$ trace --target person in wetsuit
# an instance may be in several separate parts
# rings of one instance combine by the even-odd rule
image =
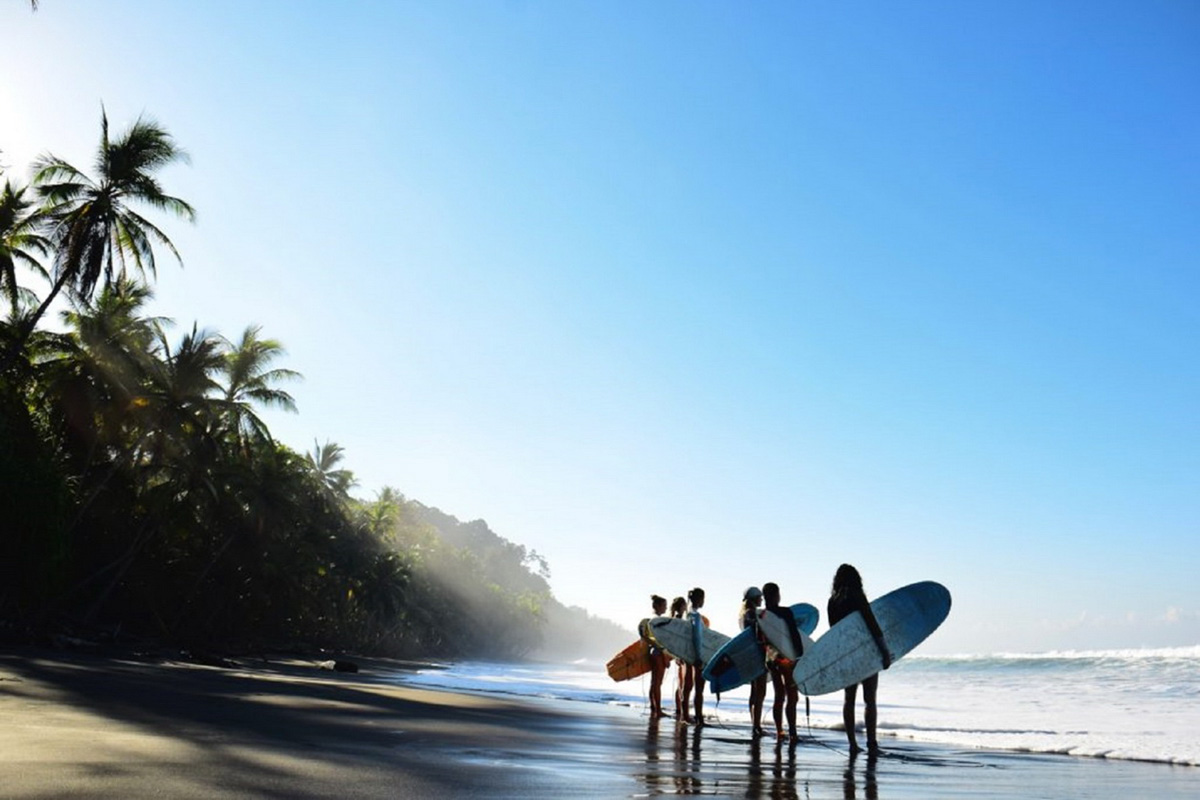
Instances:
[[[879,625],[871,609],[863,589],[861,577],[855,567],[843,563],[838,569],[833,580],[831,594],[827,608],[829,623],[831,627],[855,611],[860,613],[880,652],[884,670],[889,669],[892,659]],[[876,733],[878,673],[862,680],[868,751],[876,754],[879,750]],[[858,684],[844,688],[843,719],[851,754],[857,754],[861,749],[858,745],[855,733],[855,707]]]
[[[773,715],[778,739],[784,739],[783,725],[785,708],[788,727],[788,739],[792,742],[798,741],[796,726],[796,711],[799,693],[793,675],[795,661],[785,657],[767,642],[766,654],[767,666],[772,678],[775,696],[773,708]],[[804,655],[804,645],[791,609],[780,604],[780,590],[777,584],[769,582],[763,585],[762,591],[765,608],[761,615],[774,614],[786,622],[797,657]]]

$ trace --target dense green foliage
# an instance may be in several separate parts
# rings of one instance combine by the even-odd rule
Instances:
[[[564,609],[551,598],[544,560],[492,532],[483,521],[464,523],[387,489],[368,502],[349,496],[354,480],[334,442],[302,455],[275,440],[257,412],[266,405],[294,411],[293,398],[281,387],[299,375],[276,365],[284,349],[252,325],[233,340],[197,326],[173,336],[170,321],[147,314],[155,246],[175,250],[144,210],[192,218],[189,205],[162,192],[154,173],[183,156],[163,129],[143,119],[113,140],[105,119],[93,177],[50,155],[38,161],[31,187],[6,186],[0,200],[0,291],[8,314],[0,325],[0,619],[9,630],[37,632],[79,628],[211,648],[320,647],[400,655],[516,657],[539,647],[550,615],[567,629],[583,612]],[[52,300],[59,295],[69,303],[56,330],[41,324]],[[39,297],[28,279],[49,288]]]

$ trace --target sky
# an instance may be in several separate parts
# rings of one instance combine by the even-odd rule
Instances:
[[[287,347],[299,414],[266,413],[276,438],[303,452],[326,440],[342,445],[365,499],[387,486],[466,521],[476,519],[548,559],[555,597],[631,628],[650,611],[649,596],[705,587],[712,626],[732,633],[743,588],[775,580],[787,601],[824,605],[837,565],[855,563],[872,598],[911,581],[939,580],[954,596],[952,615],[923,649],[940,653],[1181,646],[1200,644],[1200,270],[1200,7],[1191,2],[758,2],[249,2],[78,1],[0,4],[0,161],[19,179],[40,151],[90,166],[104,107],[115,130],[144,114],[164,124],[192,159],[163,173],[164,187],[198,208],[196,225],[163,220],[185,263],[159,262],[155,312],[234,337],[252,323]]]

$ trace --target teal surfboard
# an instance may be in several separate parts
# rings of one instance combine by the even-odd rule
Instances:
[[[797,663],[793,674],[801,692],[808,696],[830,693],[860,682],[882,670],[882,656],[860,613],[854,612],[837,623],[814,643]],[[927,580],[897,589],[872,602],[870,606],[882,632],[894,663],[926,639],[947,618],[951,605],[951,596],[945,586]]]
[[[708,682],[713,693],[722,693],[751,682],[766,672],[764,649],[758,641],[753,628],[745,628],[717,651],[706,665],[702,675]],[[801,603],[790,607],[797,622],[797,626],[804,635],[811,635],[820,621],[820,611],[811,604]]]

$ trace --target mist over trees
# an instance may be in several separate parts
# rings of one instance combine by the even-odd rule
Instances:
[[[465,523],[387,488],[369,500],[350,496],[356,482],[341,447],[329,440],[302,454],[275,440],[259,414],[265,406],[296,411],[288,387],[301,376],[280,364],[285,348],[252,324],[231,338],[197,324],[178,331],[171,320],[149,313],[156,254],[177,252],[160,226],[162,218],[193,219],[193,209],[158,183],[161,169],[186,157],[163,127],[144,118],[113,136],[104,117],[92,173],[49,154],[39,159],[27,184],[0,173],[0,495],[0,635],[39,638],[58,631],[231,651],[280,648],[319,648],[396,656],[518,658],[540,653],[561,657],[606,656],[628,642],[632,633],[553,599],[545,558],[492,532],[482,520]],[[57,298],[60,325],[46,325]]]

